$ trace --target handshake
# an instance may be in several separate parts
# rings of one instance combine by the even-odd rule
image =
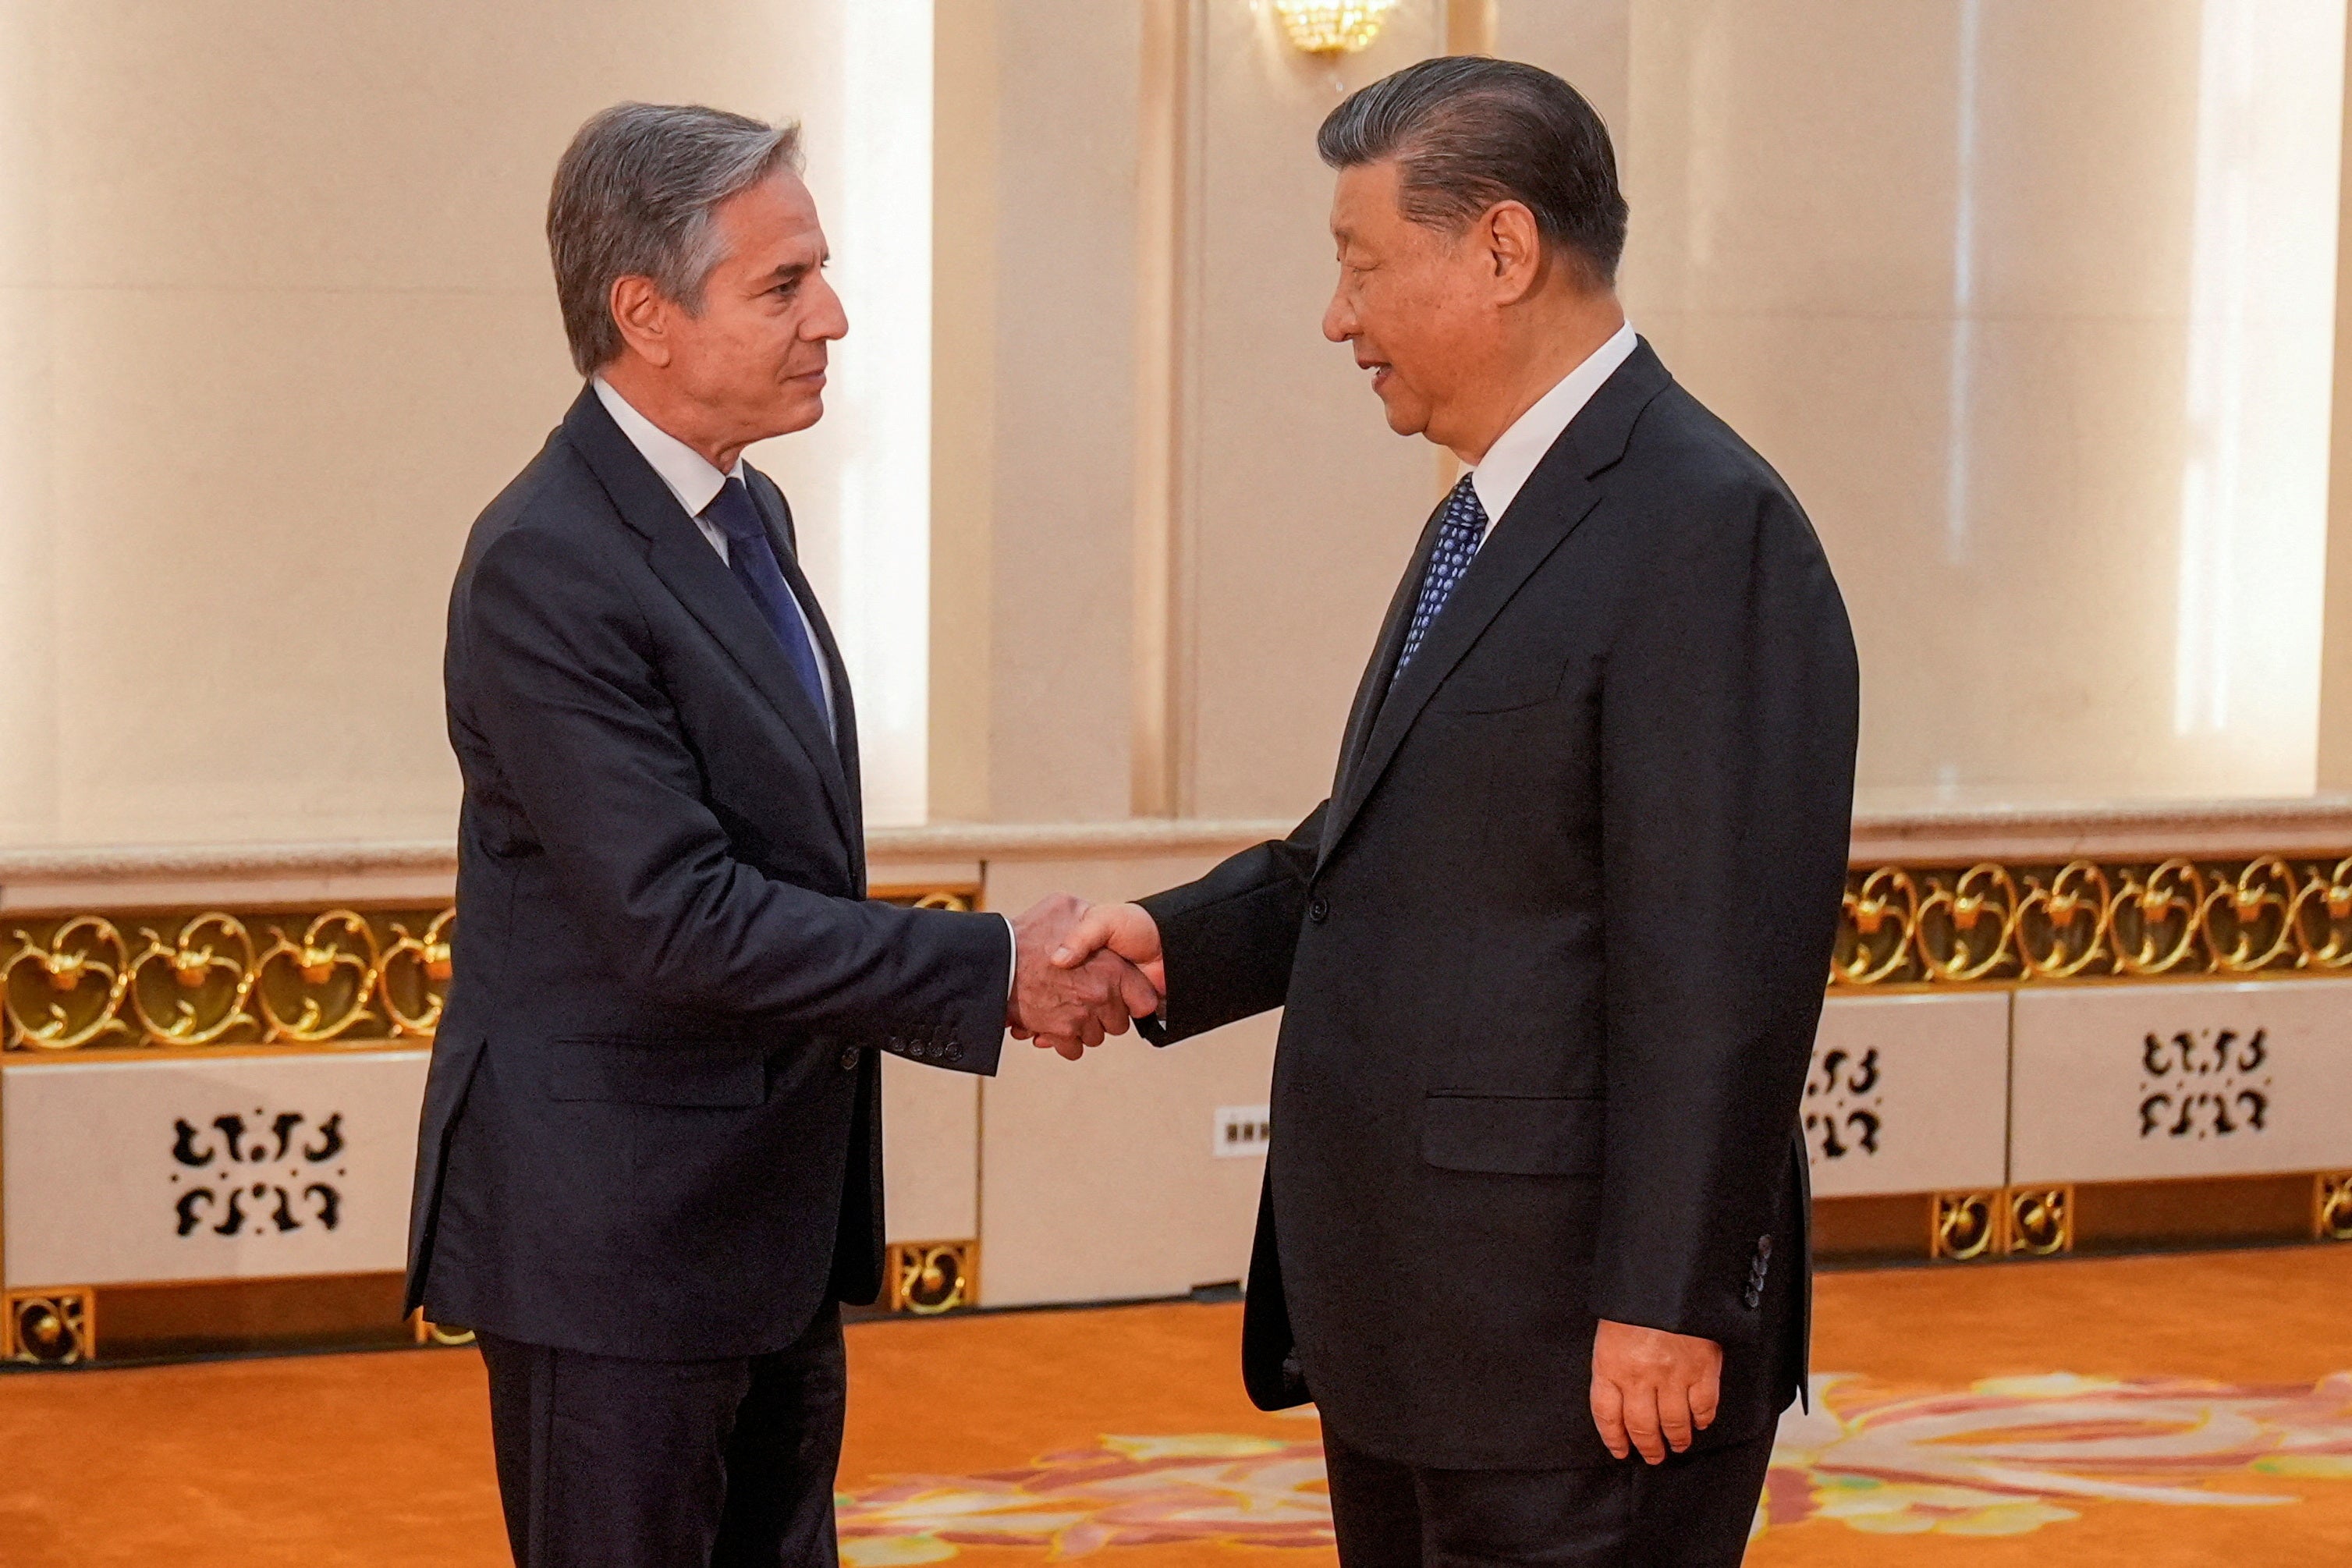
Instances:
[[[1160,934],[1150,914],[1135,904],[1093,905],[1070,894],[1055,894],[1040,900],[1013,921],[1016,953],[1005,1022],[1013,1034],[1074,1061],[1108,1036],[1125,1034],[1132,1019],[1159,1012],[1166,988]]]

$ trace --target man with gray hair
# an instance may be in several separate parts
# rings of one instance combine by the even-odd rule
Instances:
[[[1056,958],[1076,965],[1107,945],[1159,976],[1166,994],[1162,1044],[1281,1005],[1269,1163],[1244,1321],[1244,1379],[1264,1407],[1318,1401],[1343,1566],[1736,1564],[1757,1508],[1777,1416],[1803,1383],[1808,1293],[1806,1169],[1796,1124],[1843,887],[1858,710],[1856,657],[1838,589],[1806,516],[1771,468],[1676,383],[1625,321],[1612,287],[1628,216],[1601,121],[1567,82],[1526,64],[1451,58],[1423,62],[1351,95],[1322,126],[1340,275],[1322,328],[1367,370],[1391,429],[1449,447],[1469,469],[1430,519],[1389,611],[1346,729],[1332,795],[1287,838],[1243,852],[1192,884],[1087,915]]]
[[[960,1071],[992,1073],[1005,1028],[1094,1043],[1159,1004],[1154,988],[1119,958],[1076,973],[1046,958],[1081,905],[1052,900],[1014,920],[867,901],[855,716],[847,674],[796,555],[793,517],[779,489],[740,458],[751,442],[807,427],[821,416],[829,345],[846,331],[814,202],[798,174],[797,131],[703,108],[622,104],[590,120],[561,160],[547,219],[558,294],[582,392],[545,446],[476,521],[452,592],[445,671],[449,731],[462,773],[456,973],[436,1036],[423,1118],[409,1258],[408,1305],[477,1331],[488,1371],[499,1481],[519,1565],[835,1564],[832,1507],[845,1379],[838,1303],[873,1301],[883,1267],[879,1053]]]

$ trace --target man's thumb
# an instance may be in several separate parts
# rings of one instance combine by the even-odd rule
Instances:
[[[1090,911],[1073,926],[1051,954],[1051,963],[1058,968],[1071,969],[1082,964],[1108,942],[1107,923],[1097,912]]]

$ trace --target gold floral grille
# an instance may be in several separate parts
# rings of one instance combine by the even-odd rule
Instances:
[[[451,973],[457,910],[440,908],[235,914],[217,910],[117,915],[81,913],[0,921],[0,1049],[58,1052],[110,1047],[184,1047],[248,1045],[362,1045],[429,1038],[437,1026]],[[921,908],[970,910],[981,901],[977,886],[876,889],[877,900]]]
[[[2029,866],[1981,863],[1963,868],[1858,868],[1849,873],[1830,980],[1832,988],[2166,977],[2234,977],[2266,973],[2352,971],[2352,858],[2312,860],[2266,855],[2225,863],[2176,858],[2132,864],[2083,860]]]
[[[381,1042],[431,1035],[438,1021],[450,973],[455,910],[362,912],[346,908],[289,916],[247,916],[211,910],[121,921],[89,913],[0,926],[0,1047],[58,1052],[95,1047]]]

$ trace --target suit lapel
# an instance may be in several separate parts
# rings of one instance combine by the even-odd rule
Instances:
[[[756,606],[670,491],[617,426],[590,388],[584,390],[564,420],[565,435],[583,457],[627,523],[648,540],[647,563],[675,595],[714,638],[786,725],[819,773],[835,822],[857,856],[862,850],[859,818],[835,741]],[[786,564],[787,575],[804,604],[813,604],[795,565]],[[836,674],[836,692],[846,692],[846,679]],[[830,638],[820,637],[830,658]],[[789,551],[779,561],[791,563]]]
[[[1327,861],[1380,780],[1423,710],[1493,620],[1601,500],[1602,491],[1590,480],[1622,458],[1635,418],[1672,380],[1644,341],[1570,423],[1491,531],[1423,638],[1412,662],[1381,700],[1378,692],[1396,658],[1383,631],[1384,659],[1377,659],[1370,703],[1359,692],[1358,712],[1371,717],[1360,753],[1343,759],[1342,778],[1328,818],[1320,858]],[[1416,602],[1423,568],[1409,574],[1397,603]],[[1424,562],[1438,523],[1433,517],[1421,554]]]
[[[826,669],[832,697],[834,752],[840,769],[851,826],[849,839],[858,886],[864,888],[865,869],[861,768],[855,707],[848,671],[817,596],[798,564],[796,533],[787,500],[771,479],[748,467],[746,471],[759,481],[747,486],[767,524],[783,574],[807,616],[816,644],[816,650]]]
[[[1417,603],[1421,584],[1438,538],[1447,502],[1442,499],[1431,514],[1384,617],[1370,660],[1360,681],[1343,735],[1339,759],[1331,793],[1335,804],[1346,796],[1349,783],[1380,713]],[[1319,855],[1328,855],[1336,839],[1337,811],[1328,814]]]

